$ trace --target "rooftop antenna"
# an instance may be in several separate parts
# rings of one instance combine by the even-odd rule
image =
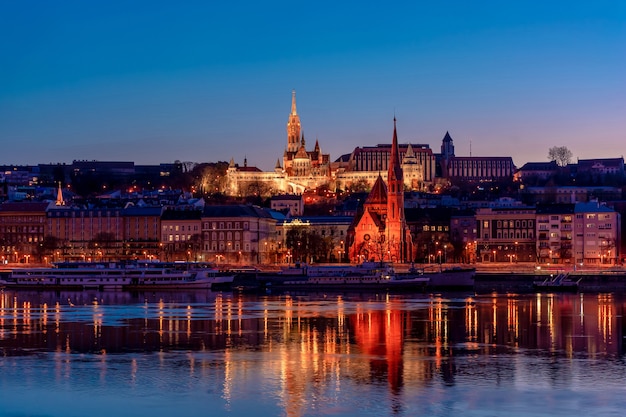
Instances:
[[[470,139],[470,158],[472,155],[472,142]]]

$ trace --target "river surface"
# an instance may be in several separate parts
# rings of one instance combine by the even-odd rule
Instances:
[[[257,296],[205,291],[160,293],[96,292],[35,292],[0,291],[0,417],[229,416],[623,416],[626,412],[626,362],[624,354],[624,297],[610,294],[525,295],[422,294],[416,295],[352,294],[304,294]]]

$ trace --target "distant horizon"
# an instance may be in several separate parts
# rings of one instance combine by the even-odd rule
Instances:
[[[18,164],[10,163],[0,163],[0,165],[17,167],[22,166],[55,165],[71,165],[75,162],[101,162],[110,163],[115,162],[130,163],[141,166],[157,166],[163,164],[172,164],[177,162],[184,163],[204,164],[205,163],[230,163],[230,160],[212,160],[200,161],[182,160],[176,159],[171,161],[141,162],[131,159],[73,159],[70,161],[63,161],[41,162]],[[473,152],[467,155],[456,152],[457,146],[454,136],[450,134],[454,142],[456,157],[511,157],[516,168],[520,168],[527,163],[547,163],[551,161],[548,157],[548,152],[549,148],[546,148],[546,156],[544,160],[525,161],[521,163],[516,163],[513,155],[477,155]],[[271,168],[260,167],[252,162],[249,157],[243,156],[240,161],[233,155],[234,163],[239,166],[243,166],[246,158],[248,167],[256,167],[265,171],[272,171],[276,163],[276,159],[280,160],[282,166],[282,154],[277,156]],[[434,154],[440,154],[440,143],[434,147],[430,143],[424,142],[402,142],[399,138],[399,145],[428,145]],[[588,157],[573,156],[570,163],[576,163],[580,160],[609,159],[624,158],[623,155],[614,156],[598,157],[594,158]],[[340,153],[335,156],[331,154],[330,157],[331,162],[335,162],[340,157],[347,154],[351,154],[354,150],[354,148],[348,152]],[[358,145],[358,147],[375,147],[381,145],[391,145],[391,140],[389,143],[379,142],[375,144],[365,145]],[[312,150],[314,143],[312,144],[306,139],[307,150]],[[442,136],[442,138],[450,131],[446,131]],[[323,153],[324,152],[322,144],[320,143]]]
[[[546,160],[550,146],[568,146],[575,159],[609,158],[626,155],[626,2],[569,0],[563,1],[514,0],[504,3],[493,0],[476,3],[456,0],[440,3],[400,0],[391,5],[337,3],[322,0],[314,6],[278,0],[267,4],[243,0],[235,4],[186,1],[179,3],[139,0],[131,2],[58,0],[33,2],[0,2],[0,80],[0,164],[30,165],[88,160],[114,161],[131,159],[141,166],[185,160],[197,163],[248,159],[249,164],[270,172],[285,149],[292,90],[296,89],[298,109],[309,150],[318,138],[322,150],[334,160],[357,147],[391,142],[394,115],[397,119],[399,143],[425,143],[438,153],[441,139],[449,130],[459,156],[476,156],[511,156],[516,166]]]

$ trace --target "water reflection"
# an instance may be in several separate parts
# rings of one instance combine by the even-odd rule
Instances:
[[[79,397],[98,390],[104,398],[125,395],[128,390],[142,395],[125,398],[125,407],[103,399],[100,409],[92,410],[93,396],[83,410],[76,401],[76,413],[89,410],[90,415],[105,415],[135,407],[160,415],[188,413],[199,415],[197,407],[213,404],[212,415],[249,413],[296,416],[325,414],[396,415],[471,415],[467,407],[476,407],[476,416],[501,404],[484,403],[483,390],[505,389],[499,396],[513,405],[524,400],[529,386],[587,390],[594,399],[593,387],[598,382],[621,385],[624,331],[622,298],[607,294],[592,295],[472,296],[309,295],[260,297],[207,292],[177,293],[77,292],[4,292],[0,293],[0,361],[3,371],[0,381],[5,388],[18,381],[33,390],[46,388],[60,396]],[[597,371],[582,372],[583,363],[596,359]],[[19,404],[17,395],[10,404],[16,413],[32,405]],[[553,416],[570,409],[555,401],[559,408],[550,410]],[[68,415],[47,409],[45,415]],[[446,390],[455,389],[456,397],[450,397]],[[520,398],[509,400],[510,391]]]

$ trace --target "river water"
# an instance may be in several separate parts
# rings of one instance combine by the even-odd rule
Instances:
[[[4,290],[0,295],[0,416],[26,417],[123,416],[623,416],[626,409],[626,363],[624,355],[624,297],[610,294],[518,295],[429,294],[409,295],[361,294],[303,294],[256,296],[205,291],[137,294],[122,292],[33,292]]]

